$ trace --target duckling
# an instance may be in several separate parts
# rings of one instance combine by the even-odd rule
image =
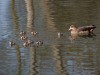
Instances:
[[[28,40],[23,43],[23,46],[26,47],[31,47],[34,42],[33,41],[28,39]]]
[[[37,40],[36,45],[40,46],[43,45],[43,41],[38,41]]]
[[[58,33],[58,37],[59,39],[62,35],[63,37],[63,33],[59,32]]]
[[[28,47],[29,46],[28,42],[24,42],[23,45],[24,47]]]
[[[33,46],[31,45],[34,44],[34,41],[28,39],[27,42],[29,46]]]
[[[24,36],[20,36],[20,39],[23,41],[28,39],[28,37]]]
[[[20,32],[20,36],[26,35],[26,32],[22,31]]]
[[[28,39],[27,42],[30,43],[35,43],[33,41]]]
[[[39,33],[37,32],[33,31],[32,30],[31,35],[35,36]]]
[[[16,45],[14,41],[9,41],[10,48],[11,47]]]

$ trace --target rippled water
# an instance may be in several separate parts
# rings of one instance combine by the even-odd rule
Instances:
[[[99,30],[100,30],[99,26],[100,14],[100,1],[98,0],[47,0],[0,0],[0,75],[100,75],[100,50],[99,52],[100,46],[99,48],[100,42],[100,35]],[[78,37],[76,40],[72,41],[69,40],[70,33],[68,30],[70,25],[72,25],[73,24],[80,26],[95,24],[97,27],[94,32],[95,32],[96,36],[90,37]],[[35,41],[35,42],[38,40],[43,41],[43,45],[41,46],[27,47],[23,47],[22,42],[19,38],[19,32],[22,31],[26,31],[27,35],[28,38]],[[10,41],[13,40],[16,44],[16,46],[10,47],[9,45],[9,41]],[[32,31],[37,31],[38,35],[37,36],[33,36],[29,33]],[[62,32],[64,36],[58,37],[57,34],[58,32]]]

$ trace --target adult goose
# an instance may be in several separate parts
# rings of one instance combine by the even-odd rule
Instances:
[[[71,30],[71,35],[77,35],[75,34],[82,35],[93,35],[94,34],[93,31],[96,27],[95,25],[84,26],[80,27],[76,27],[75,25],[71,25],[69,29],[70,32]]]

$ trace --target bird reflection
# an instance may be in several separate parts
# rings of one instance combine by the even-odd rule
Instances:
[[[88,38],[92,38],[94,40],[96,36],[96,34],[90,35],[80,35],[74,34],[76,35],[70,35],[69,38],[71,42],[72,42],[77,39],[82,38],[86,38],[84,39]]]

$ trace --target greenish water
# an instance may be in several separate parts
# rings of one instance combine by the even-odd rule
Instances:
[[[98,0],[33,0],[33,11],[30,11],[35,14],[29,14],[29,11],[27,11],[26,4],[23,0],[0,0],[0,75],[100,75],[100,49],[99,44],[100,46],[100,32],[99,34],[100,26],[99,24],[100,20],[100,1]],[[70,36],[70,32],[68,30],[70,25],[72,25],[73,24],[80,26],[90,25],[93,24],[97,26],[97,27],[94,31],[94,33],[98,36],[90,37],[92,38],[88,37],[82,38],[84,37],[79,37],[74,41],[70,41],[69,36]],[[27,47],[23,47],[23,43],[19,38],[19,32],[21,31],[26,31],[27,35],[27,37],[35,42],[38,40],[43,41],[43,45],[41,46]],[[9,41],[10,41],[13,40],[16,44],[16,46],[10,47],[9,45]],[[33,36],[29,33],[32,31],[37,31],[38,35],[37,36]],[[64,36],[63,36],[59,38],[57,35],[58,32],[62,32]]]

